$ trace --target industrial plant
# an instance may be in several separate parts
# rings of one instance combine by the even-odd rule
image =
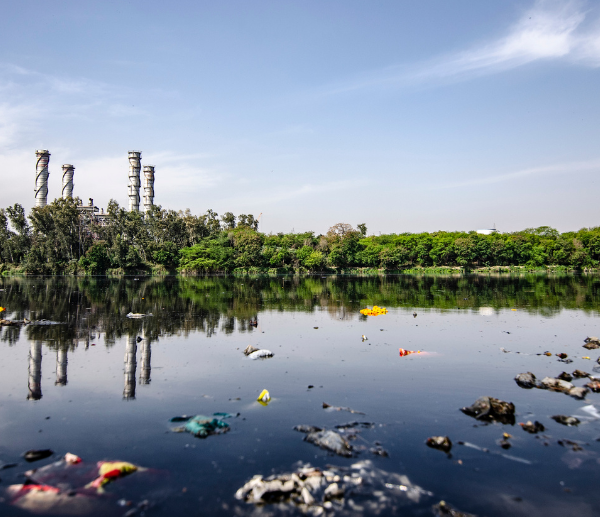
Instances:
[[[50,152],[44,149],[34,151],[37,158],[36,166],[35,189],[35,206],[39,208],[47,206],[48,196],[48,187]],[[141,163],[142,151],[128,151],[129,165],[129,182],[128,186],[129,212],[140,212],[140,194],[141,182],[140,173],[142,168]],[[149,212],[154,204],[154,190],[155,168],[153,164],[143,166],[144,184],[143,208],[145,213]],[[61,198],[73,198],[75,166],[71,164],[63,164],[62,169],[63,173]],[[81,214],[92,220],[101,224],[110,216],[93,204],[93,198],[89,198],[88,205],[84,205],[80,200],[79,209]]]

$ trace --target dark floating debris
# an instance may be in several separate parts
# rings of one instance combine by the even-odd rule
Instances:
[[[359,427],[362,428],[374,428],[375,424],[371,422],[363,422],[353,421],[355,422],[350,422],[345,424],[341,424],[334,426],[338,429],[351,429]]]
[[[222,434],[230,430],[229,424],[222,419],[240,415],[234,415],[227,413],[217,412],[212,416],[197,415],[192,417],[184,416],[177,416],[172,418],[169,422],[186,422],[185,425],[172,428],[172,432],[187,432],[199,438],[205,438],[211,435]]]
[[[438,517],[476,517],[475,515],[458,511],[449,505],[445,501],[441,501],[437,505],[432,506],[433,513]]]
[[[333,406],[324,402],[323,401],[322,407],[327,410],[330,411],[346,411],[355,414],[365,415],[365,413],[363,412],[357,411],[352,409],[348,407],[343,407]]]
[[[520,387],[528,389],[532,388],[547,389],[553,391],[561,392],[578,399],[584,399],[588,392],[587,388],[581,387],[576,387],[569,381],[574,378],[566,372],[562,372],[557,378],[547,377],[543,378],[541,381],[537,381],[534,374],[528,372],[519,374],[515,378],[515,380]]]
[[[572,373],[573,377],[578,378],[582,378],[589,377],[589,373],[583,371],[576,369],[578,370],[573,371]]]
[[[249,345],[243,350],[244,355],[248,356],[253,353],[259,350],[259,349],[251,345]]]
[[[479,420],[514,425],[515,421],[515,405],[511,402],[506,402],[492,397],[484,396],[476,400],[472,406],[460,408],[462,412]]]
[[[509,441],[509,439],[513,437],[509,434],[505,432],[503,435],[502,439],[497,442],[503,449],[510,449],[512,445]]]
[[[555,355],[561,359],[565,359],[569,356],[565,353],[558,353]]]
[[[328,511],[336,511],[343,515],[356,514],[359,508],[362,515],[396,514],[400,506],[419,503],[423,497],[434,495],[411,483],[405,475],[389,472],[376,468],[370,460],[355,463],[348,467],[327,466],[323,471],[308,464],[300,464],[294,471],[267,477],[256,475],[236,492],[235,499],[260,506],[270,505],[277,514],[289,514],[299,510],[305,514],[316,516],[324,515]]]
[[[321,429],[316,427],[304,425],[300,425],[293,428],[295,430],[306,434],[304,440],[320,447],[324,449],[344,457],[352,457],[354,453],[352,446],[338,433],[334,431]]]
[[[586,343],[583,347],[589,350],[600,348],[600,339],[594,336],[590,337],[588,337],[583,341]]]
[[[586,384],[584,386],[588,388],[592,391],[596,393],[600,392],[600,381],[599,381],[595,379],[593,380],[592,380]]]
[[[518,374],[515,378],[516,383],[522,388],[529,389],[538,387],[538,382],[537,384],[536,378],[534,374],[530,372],[525,372],[527,373],[522,373]]]
[[[545,427],[540,422],[536,421],[533,424],[530,420],[525,423],[519,423],[523,430],[531,434],[536,434],[539,432],[543,432],[545,431]]]
[[[443,451],[444,452],[449,453],[452,447],[452,442],[448,436],[434,436],[426,439],[426,445],[431,448]]]
[[[562,439],[564,440],[559,440],[557,441],[558,445],[565,447],[569,447],[575,452],[583,451],[584,450],[582,446],[585,443],[581,442],[578,442],[567,439]]]
[[[555,415],[550,418],[563,425],[570,426],[577,426],[580,422],[580,420],[575,417],[571,416],[559,415]]]
[[[560,379],[565,381],[570,382],[573,380],[573,376],[572,375],[568,373],[563,371],[562,373],[557,376],[557,379]]]
[[[377,456],[385,457],[389,457],[389,453],[380,445],[375,445],[369,449],[369,452]]]
[[[33,462],[45,459],[53,455],[55,453],[49,449],[44,450],[29,450],[23,454],[23,458],[28,462]]]

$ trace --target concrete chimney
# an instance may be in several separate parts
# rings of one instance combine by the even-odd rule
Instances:
[[[50,154],[48,150],[36,150],[37,161],[36,166],[36,184],[35,189],[36,207],[44,207],[47,205],[48,183],[48,178],[49,174],[48,169]]]
[[[154,181],[155,167],[151,165],[147,165],[143,167],[144,177],[144,207],[146,214],[150,211],[153,205],[154,195]]]
[[[139,211],[140,199],[140,180],[141,158],[141,151],[129,151],[128,155],[130,164],[129,171],[129,211]]]
[[[74,166],[70,164],[64,164],[62,167],[63,172],[62,183],[62,197],[66,199],[67,198],[73,198],[73,189],[74,185],[73,181],[74,173]]]

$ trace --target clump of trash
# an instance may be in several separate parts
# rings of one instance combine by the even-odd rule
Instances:
[[[440,450],[444,452],[449,453],[452,447],[452,442],[448,436],[434,436],[427,439],[426,445],[432,448]]]
[[[559,415],[555,415],[551,417],[551,418],[556,421],[556,422],[566,426],[577,426],[580,422],[580,420],[575,417],[571,416]]]
[[[329,465],[323,470],[301,463],[291,472],[268,476],[256,475],[234,493],[237,500],[262,507],[268,504],[275,512],[283,514],[301,512],[309,515],[320,516],[332,511],[339,515],[378,515],[382,513],[396,512],[399,506],[414,505],[434,494],[411,483],[407,476],[385,471],[375,467],[371,461],[365,460],[353,464],[348,467],[341,467]]]
[[[583,399],[589,391],[586,387],[576,387],[570,382],[574,377],[564,371],[557,378],[547,377],[538,382],[534,374],[529,372],[516,375],[515,380],[520,387],[527,389],[535,388],[561,392],[578,399]],[[578,378],[584,373],[577,370],[573,373],[577,373]]]
[[[399,348],[399,353],[400,357],[402,357],[413,354],[421,354],[421,352],[420,350],[416,351],[407,350],[402,348]]]
[[[488,396],[483,396],[476,400],[472,406],[460,408],[462,412],[479,420],[514,425],[515,421],[515,405],[511,402],[507,402]]]
[[[270,394],[267,389],[263,389],[261,393],[259,395],[257,399],[257,402],[266,407],[271,400],[271,398]]]
[[[105,492],[104,486],[137,472],[144,472],[148,469],[123,461],[100,461],[96,463],[88,464],[84,463],[80,457],[71,453],[66,453],[61,459],[41,468],[30,470],[24,473],[25,479],[23,483],[10,485],[6,490],[7,502],[16,507],[36,513],[47,513],[65,515],[84,515],[97,511],[104,506],[106,512],[111,512],[114,507],[103,499]]]
[[[438,517],[475,517],[475,515],[458,511],[444,501],[439,501],[441,502],[437,504],[432,507],[433,513]]]
[[[365,415],[365,413],[360,411],[354,410],[348,407],[340,407],[331,405],[327,403],[323,402],[322,407],[328,411],[346,411],[355,414]]]
[[[186,423],[182,425],[171,428],[173,432],[187,432],[199,438],[205,438],[211,435],[222,434],[230,430],[229,424],[222,419],[236,416],[229,413],[218,412],[210,416],[199,415],[193,416],[179,416],[171,418],[169,422],[176,423]]]
[[[336,431],[328,430],[313,426],[303,425],[299,425],[294,427],[295,430],[306,434],[304,440],[320,447],[324,449],[344,457],[352,457],[354,454],[353,448],[344,437]]]
[[[146,314],[142,313],[136,313],[130,312],[125,316],[128,318],[132,319],[136,319],[153,316],[153,314],[151,313]]]
[[[600,340],[598,337],[592,336],[590,337],[586,337],[585,341],[584,339],[585,345],[584,343],[583,347],[589,350],[600,348]]]
[[[543,432],[545,431],[545,427],[540,422],[536,421],[532,423],[531,421],[527,421],[526,423],[519,423],[523,430],[531,434],[536,434],[539,432]]]
[[[372,309],[367,308],[360,310],[360,313],[367,316],[376,316],[380,315],[385,314],[388,312],[386,308],[379,307],[375,305]]]

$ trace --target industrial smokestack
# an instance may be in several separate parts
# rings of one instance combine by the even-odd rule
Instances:
[[[47,205],[48,183],[48,178],[49,174],[48,169],[50,154],[48,150],[36,150],[37,161],[36,166],[36,185],[35,189],[36,207],[44,207]]]
[[[139,211],[140,197],[140,192],[139,194],[140,187],[141,151],[128,151],[130,165],[129,170],[129,211]]]
[[[146,213],[150,211],[153,205],[154,195],[154,179],[155,167],[151,165],[147,165],[143,167],[144,177],[144,208]]]
[[[73,183],[74,171],[75,169],[73,165],[69,164],[64,164],[62,167],[63,171],[62,186],[62,198],[73,198],[73,189],[74,185]]]

